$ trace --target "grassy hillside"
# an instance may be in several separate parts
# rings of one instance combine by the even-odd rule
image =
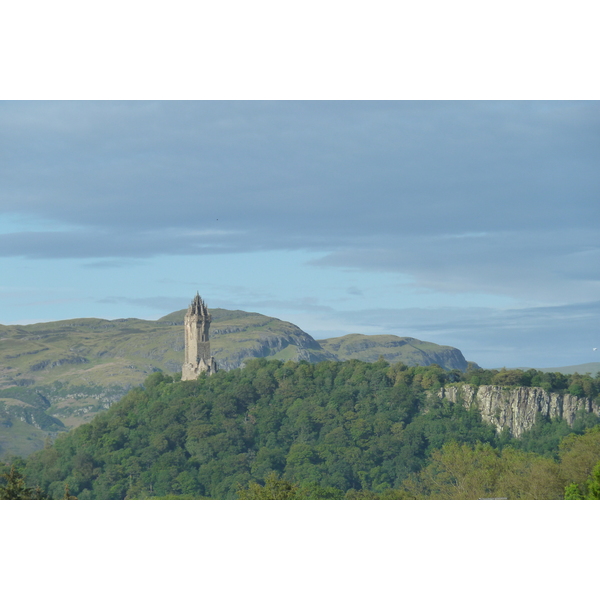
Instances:
[[[317,342],[294,324],[260,314],[241,311],[233,311],[222,309],[210,309],[212,320],[210,331],[211,350],[221,370],[227,370],[240,367],[249,358],[266,357],[285,360],[306,360],[310,362],[318,362],[324,360],[335,360],[334,356],[323,350]],[[178,340],[179,353],[167,370],[175,372],[180,370],[183,359],[183,349],[184,345],[183,328],[185,309],[167,315],[155,322],[173,328]]]
[[[19,386],[40,388],[48,385],[56,390],[65,386],[75,389],[74,394],[60,393],[65,399],[65,407],[86,395],[93,401],[99,400],[104,389],[111,388],[128,389],[141,383],[149,373],[158,371],[177,372],[182,366],[184,345],[183,310],[168,315],[157,321],[148,321],[137,319],[120,319],[112,321],[97,319],[79,319],[22,326],[0,326],[0,388]],[[211,349],[221,369],[227,370],[241,366],[245,358],[283,355],[290,359],[303,359],[313,362],[334,358],[320,348],[313,338],[292,324],[255,313],[212,309],[213,321],[211,329]]]
[[[9,455],[26,456],[34,452],[43,448],[46,440],[50,434],[46,431],[24,422],[17,418],[11,418],[5,413],[0,410],[0,458]]]
[[[414,338],[391,335],[371,335],[352,334],[341,337],[318,340],[321,347],[333,354],[340,360],[346,360],[355,359],[367,362],[375,362],[381,355],[387,362],[402,362],[409,366],[439,364],[445,368],[450,369],[466,370],[467,362],[460,351],[454,348],[421,341]]]

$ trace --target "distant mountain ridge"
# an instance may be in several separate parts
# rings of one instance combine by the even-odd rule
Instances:
[[[555,372],[567,375],[578,373],[583,375],[584,374],[589,373],[593,375],[600,372],[600,362],[592,362],[588,363],[561,367],[549,368],[537,368],[538,371],[549,373],[553,373]],[[519,367],[518,370],[526,371],[530,368],[523,367]]]
[[[426,366],[432,364],[438,364],[448,370],[456,369],[465,371],[469,365],[462,354],[458,349],[448,346],[442,346],[408,337],[400,337],[393,335],[374,335],[350,334],[342,337],[317,340],[322,348],[334,355],[339,360],[347,360],[356,359],[366,362],[375,362],[380,356],[389,363],[402,362],[408,366]]]
[[[183,326],[185,308],[153,321],[132,318],[111,320],[92,318],[23,325],[0,326],[0,454],[9,451],[26,454],[42,446],[46,436],[87,422],[118,400],[131,388],[140,385],[150,373],[161,371],[179,373],[183,362],[184,341]],[[448,370],[466,370],[468,365],[460,350],[414,339],[388,335],[372,336],[356,334],[317,341],[294,324],[257,313],[211,308],[211,351],[222,371],[238,368],[251,358],[262,358],[314,362],[356,359],[372,363],[382,356],[390,363],[401,361],[409,366],[437,364]]]

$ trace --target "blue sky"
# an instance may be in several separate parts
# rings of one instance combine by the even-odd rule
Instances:
[[[600,176],[600,106],[599,102],[508,101],[487,102],[353,101],[13,102],[0,103],[0,324],[26,323],[82,317],[154,319],[186,306],[197,289],[210,306],[259,312],[295,323],[318,339],[351,333],[390,333],[459,347],[467,359],[486,367],[515,366],[551,367],[599,360],[591,348],[600,346],[600,246],[598,240]]]

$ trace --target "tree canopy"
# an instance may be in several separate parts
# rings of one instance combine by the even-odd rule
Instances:
[[[123,399],[88,423],[58,437],[52,446],[30,456],[23,470],[30,486],[38,486],[52,498],[64,498],[66,488],[79,499],[119,499],[165,497],[208,498],[235,498],[286,493],[298,498],[468,497],[500,493],[516,497],[562,497],[567,475],[557,467],[561,440],[575,431],[562,423],[542,423],[529,436],[517,441],[482,421],[479,410],[439,399],[435,392],[443,386],[461,380],[492,379],[503,372],[449,372],[436,365],[415,368],[380,360],[372,364],[358,361],[315,363],[253,359],[243,368],[183,382],[159,372],[150,375],[142,388],[132,389]],[[578,484],[591,475],[591,467],[570,459],[574,466],[569,467]],[[443,470],[463,464],[464,477]],[[542,493],[538,480],[547,482],[548,490]],[[587,429],[583,426],[573,437],[579,439]],[[468,471],[476,465],[477,477]],[[437,481],[433,488],[424,481]]]

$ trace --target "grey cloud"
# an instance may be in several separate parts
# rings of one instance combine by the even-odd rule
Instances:
[[[597,297],[597,229],[600,189],[600,113],[597,102],[58,102],[8,103],[0,109],[0,209],[7,213],[23,213],[72,225],[73,231],[14,233],[0,237],[0,255],[52,258],[116,259],[168,255],[225,253],[299,248],[332,253],[319,264],[339,267],[396,271],[413,276],[417,286],[444,291],[473,291],[543,297],[555,303]]]
[[[334,311],[332,307],[319,304],[316,298],[309,297],[299,298],[294,301],[284,301],[273,299],[261,299],[255,294],[247,294],[253,298],[244,301],[251,305],[252,310],[264,310],[265,314],[269,315],[274,311],[282,310],[307,311],[314,313],[330,313]],[[191,298],[162,296],[152,297],[109,296],[95,301],[100,304],[126,304],[162,310],[166,313],[186,308]],[[231,305],[231,300],[222,302],[218,297],[212,297],[209,308],[215,308],[224,303],[229,309],[234,311],[236,307]],[[243,310],[248,310],[247,305]]]
[[[413,278],[413,286],[448,293],[480,292],[518,297],[532,300],[544,297],[548,303],[571,302],[596,299],[600,290],[600,245],[597,240],[597,230],[589,225],[576,230],[552,230],[521,235],[511,231],[499,231],[491,234],[467,236],[400,236],[380,240],[362,248],[349,248],[332,252],[324,257],[311,261],[312,265],[410,274]]]
[[[600,120],[594,103],[418,103],[406,102],[278,103],[274,102],[124,103],[8,103],[0,117],[3,130],[1,178],[4,209],[31,211],[80,225],[101,225],[118,228],[186,227],[190,218],[212,222],[221,215],[235,227],[249,227],[258,230],[284,226],[293,234],[316,230],[334,236],[345,233],[430,231],[447,232],[461,221],[477,229],[542,227],[559,217],[571,223],[596,211],[584,201],[598,191],[598,177],[589,173],[598,163],[597,138]],[[578,197],[579,216],[565,212],[565,202]],[[524,212],[527,203],[540,208],[537,214]]]
[[[299,311],[301,312],[306,311],[314,314],[321,313],[334,313],[334,308],[330,306],[319,304],[317,298],[307,297],[302,297],[295,301],[275,300],[252,300],[251,305],[253,309],[264,309],[268,311],[286,310]]]
[[[0,256],[22,256],[39,259],[66,258],[81,258],[85,259],[98,258],[141,258],[162,255],[185,255],[241,252],[245,250],[260,249],[259,245],[253,248],[246,248],[243,234],[225,242],[210,235],[192,236],[174,232],[150,231],[135,231],[101,232],[92,230],[90,231],[62,232],[25,232],[5,234],[0,235]],[[88,266],[102,267],[117,266],[118,261],[90,263]]]
[[[363,296],[363,294],[362,290],[361,290],[355,286],[351,286],[346,290],[347,294],[352,295],[359,296]]]
[[[83,268],[98,269],[103,269],[126,268],[136,264],[133,260],[114,259],[107,259],[83,264]],[[47,258],[50,254],[46,253],[42,255]],[[1,238],[0,243],[1,245]]]

